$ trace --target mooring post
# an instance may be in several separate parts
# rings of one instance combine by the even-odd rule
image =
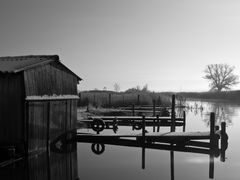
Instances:
[[[156,101],[157,100],[153,99],[153,117],[157,116],[156,115]]]
[[[85,111],[89,112],[89,99],[87,97],[87,110]]]
[[[153,132],[155,132],[155,130],[156,120],[154,116],[153,123]]]
[[[157,117],[157,126],[158,124],[157,128],[157,132],[161,131],[160,130],[160,126],[159,115],[155,116]]]
[[[137,105],[140,105],[140,95],[138,93],[137,100]]]
[[[227,146],[227,142],[226,127],[226,122],[222,122],[221,125],[221,151],[220,160],[223,162],[225,162],[225,151]]]
[[[172,104],[171,119],[171,132],[175,132],[175,95],[172,95]]]
[[[174,180],[174,151],[170,151],[170,158],[171,164],[170,162],[171,170],[171,180]]]
[[[111,106],[111,94],[109,94],[109,102],[108,103],[110,108]]]
[[[214,178],[214,154],[215,153],[211,152],[209,158],[209,178],[212,179]]]
[[[142,118],[142,135],[143,143],[145,143],[145,115],[143,115]]]
[[[142,169],[145,169],[145,115],[143,115],[142,118]]]
[[[210,114],[210,149],[209,164],[209,178],[212,179],[214,178],[214,151],[216,143],[215,140],[216,142],[215,133],[215,114],[216,113],[212,112]]]
[[[186,124],[186,113],[187,112],[183,111],[183,132],[185,132]]]
[[[132,104],[132,116],[135,116],[135,106],[136,105]]]
[[[213,112],[211,112],[210,117],[210,146],[211,146],[215,145],[212,143],[214,143],[215,135],[215,113]]]

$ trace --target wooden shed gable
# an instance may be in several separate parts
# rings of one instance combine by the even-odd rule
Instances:
[[[50,95],[48,96],[57,95],[77,95],[77,88],[78,78],[72,74],[59,68],[58,62],[53,62],[51,63],[46,65],[40,66],[24,71],[24,80],[25,86],[26,96],[39,96]]]

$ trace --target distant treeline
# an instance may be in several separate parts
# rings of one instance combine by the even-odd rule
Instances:
[[[186,98],[196,99],[211,100],[221,100],[225,101],[238,102],[240,103],[240,91],[238,90],[236,91],[231,91],[213,92],[185,92],[177,93],[177,94]]]
[[[156,93],[147,91],[143,92],[136,92],[138,91],[132,92],[128,92],[130,91],[124,92],[105,91],[103,90],[92,90],[90,91],[85,91],[79,92],[79,101],[78,105],[81,106],[85,106],[89,104],[94,105],[92,106],[110,107],[108,106],[115,107],[128,106],[133,104],[138,105],[152,105],[154,100],[156,104],[156,105],[165,106],[170,106],[171,104],[171,94]]]

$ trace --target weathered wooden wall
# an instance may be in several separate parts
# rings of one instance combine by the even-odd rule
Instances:
[[[65,72],[63,67],[60,70],[59,65],[55,64],[57,63],[51,63],[53,64],[48,64],[24,71],[24,78],[25,84],[26,96],[33,96],[52,95],[54,94],[59,95],[77,95],[77,84],[78,82],[77,77],[66,71]]]
[[[76,131],[77,112],[77,100],[60,100],[56,101],[30,101],[28,107],[28,125],[29,123],[28,130],[28,153],[36,153],[47,150],[48,141],[49,139],[49,144],[61,135],[69,131]]]
[[[20,73],[16,74],[0,74],[0,144],[10,144],[21,143],[23,140],[24,134],[23,136],[23,131],[24,103],[24,87],[23,82],[22,75],[23,74]]]
[[[28,114],[28,136],[27,134],[28,140],[28,153],[45,151],[47,150],[48,138],[48,102],[43,101],[41,102],[30,102],[27,104]]]

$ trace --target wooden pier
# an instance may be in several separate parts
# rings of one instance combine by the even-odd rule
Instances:
[[[150,143],[162,142],[175,143],[177,144],[182,143],[187,143],[194,140],[209,140],[210,145],[211,144],[218,144],[218,140],[221,139],[222,144],[227,138],[226,129],[226,123],[222,122],[221,126],[221,130],[218,129],[220,128],[215,126],[215,117],[214,113],[210,113],[210,130],[206,132],[175,132],[175,128],[171,128],[171,132],[164,133],[160,132],[146,133],[146,128],[145,130],[147,119],[144,115],[141,119],[142,121],[142,133],[136,133],[130,132],[132,133],[118,134],[100,134],[97,132],[99,134],[88,133],[77,133],[76,140],[76,141],[85,142],[104,141],[102,142],[109,141],[114,141],[128,138],[133,139],[137,141],[141,140],[144,144],[145,142]],[[199,144],[203,144],[205,143],[201,143]]]

